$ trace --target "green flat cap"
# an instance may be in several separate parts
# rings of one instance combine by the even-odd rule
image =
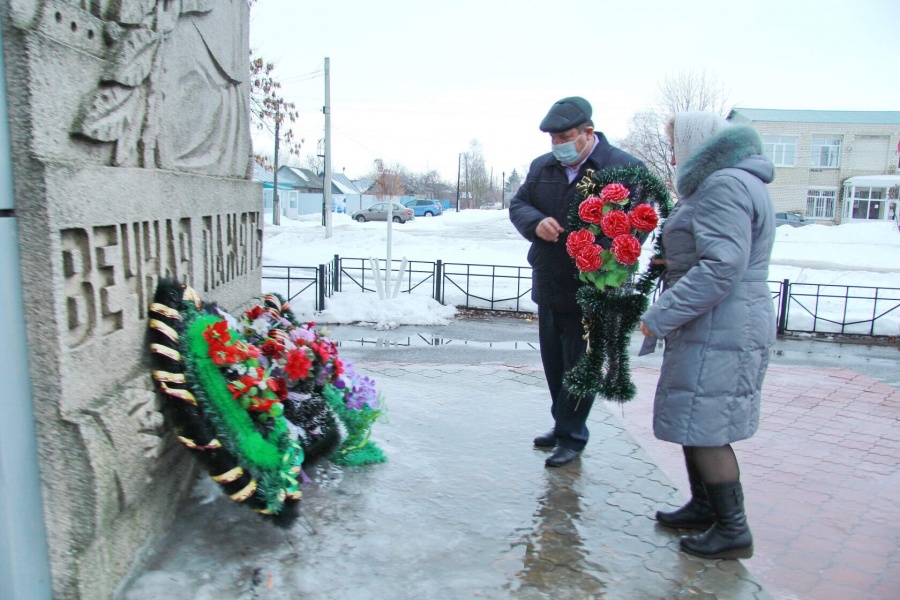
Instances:
[[[583,124],[591,119],[592,111],[591,105],[582,97],[568,97],[555,102],[540,124],[540,131],[551,133],[557,133],[566,131]]]

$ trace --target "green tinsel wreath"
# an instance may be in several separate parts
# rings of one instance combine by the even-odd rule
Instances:
[[[600,395],[608,399],[623,402],[633,399],[636,389],[630,378],[628,351],[629,339],[649,304],[649,297],[665,267],[651,262],[645,271],[635,280],[637,265],[631,266],[620,265],[610,251],[611,240],[595,225],[584,221],[579,214],[579,205],[586,198],[599,195],[605,186],[616,183],[624,185],[631,192],[627,202],[616,207],[627,213],[640,204],[654,204],[660,220],[654,248],[656,256],[662,257],[663,253],[660,231],[664,220],[668,217],[672,204],[668,190],[662,180],[645,169],[631,166],[615,168],[597,172],[590,170],[578,185],[578,202],[573,205],[568,217],[569,230],[589,229],[596,234],[596,243],[605,249],[601,254],[606,265],[600,277],[579,273],[580,278],[585,284],[576,294],[577,301],[582,310],[588,348],[586,352],[565,376],[564,384],[578,395]]]
[[[209,314],[193,290],[173,280],[161,279],[149,310],[149,333],[154,379],[163,398],[167,420],[178,439],[204,464],[210,475],[230,498],[272,519],[277,525],[289,527],[298,515],[300,495],[298,479],[303,451],[290,437],[283,419],[271,419],[264,423],[251,418],[245,411],[235,411],[236,404],[227,389],[228,379],[209,358],[209,347],[202,334],[207,324],[222,322],[221,317]]]
[[[228,381],[209,357],[209,348],[203,334],[207,326],[223,320],[219,316],[201,315],[189,309],[181,313],[186,316],[186,344],[189,351],[185,354],[186,372],[199,384],[195,389],[195,395],[207,416],[215,425],[224,446],[238,458],[241,464],[255,475],[260,496],[264,499],[268,510],[275,513],[280,512],[284,491],[296,492],[300,483],[292,471],[303,462],[303,451],[300,445],[291,441],[285,418],[275,418],[266,423],[268,431],[261,431],[248,412],[235,402],[227,387]]]

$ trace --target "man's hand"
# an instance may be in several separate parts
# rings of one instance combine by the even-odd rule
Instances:
[[[559,235],[565,232],[564,228],[560,226],[558,222],[552,217],[547,217],[539,223],[535,231],[536,235],[542,239],[549,242],[555,242],[559,240]]]
[[[653,337],[653,333],[651,332],[643,321],[641,321],[640,324],[640,330],[643,335],[648,338]]]

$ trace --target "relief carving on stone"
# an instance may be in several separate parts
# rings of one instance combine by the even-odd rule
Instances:
[[[126,315],[134,315],[138,323],[143,322],[159,276],[172,277],[191,285],[192,244],[189,218],[181,218],[64,229],[60,233],[66,323],[66,345],[73,350],[93,339],[122,329],[131,324],[126,322]]]
[[[203,217],[203,287],[194,286],[206,293],[236,278],[245,276],[249,273],[261,267],[262,245],[262,218],[260,212],[249,212],[212,215]]]
[[[108,526],[124,509],[136,504],[146,495],[157,474],[165,472],[179,457],[178,453],[167,451],[178,446],[166,432],[159,400],[147,375],[125,383],[117,392],[97,397],[73,414],[65,414],[65,418],[76,424],[88,453],[93,482],[95,526]]]
[[[168,169],[220,176],[245,177],[249,158],[252,152],[249,134],[248,85],[249,73],[246,28],[246,0],[108,0],[104,2],[71,2],[103,21],[104,68],[96,89],[83,100],[79,114],[71,128],[72,134],[98,142],[115,143],[113,165]]]

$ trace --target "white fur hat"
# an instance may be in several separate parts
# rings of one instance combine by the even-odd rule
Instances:
[[[712,113],[699,111],[692,111],[676,114],[674,124],[674,151],[676,165],[683,165],[686,161],[703,142],[729,125],[725,119]]]

